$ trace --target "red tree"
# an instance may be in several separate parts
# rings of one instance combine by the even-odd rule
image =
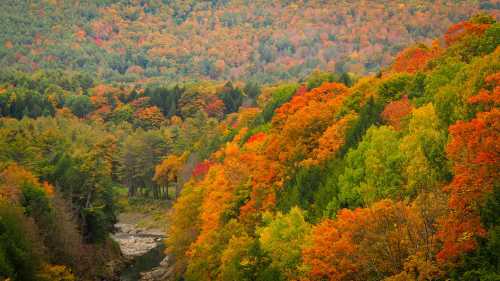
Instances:
[[[441,222],[441,229],[439,236],[444,244],[442,249],[437,256],[440,261],[447,261],[452,260],[465,252],[472,251],[476,246],[475,236],[486,236],[486,230],[481,226],[479,209],[482,205],[486,194],[492,192],[494,183],[499,181],[500,171],[499,167],[500,159],[500,139],[498,133],[500,129],[500,110],[495,108],[490,111],[479,113],[476,118],[470,121],[460,121],[448,128],[452,139],[447,148],[448,158],[453,161],[454,178],[446,189],[450,194],[449,202],[450,212]]]

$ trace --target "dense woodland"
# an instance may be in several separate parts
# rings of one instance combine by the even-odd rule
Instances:
[[[116,199],[123,190],[131,198],[146,198],[172,204],[165,248],[175,269],[172,280],[347,280],[383,280],[390,281],[433,280],[500,281],[500,48],[497,1],[353,1],[210,1],[68,1],[2,1],[0,68],[0,280],[27,281],[114,280],[107,262],[120,258],[120,249],[110,237],[120,211]]]
[[[265,106],[253,121],[211,156],[204,176],[189,180],[173,209],[167,247],[175,258],[178,273],[189,280],[498,280],[499,276],[499,156],[499,50],[500,30],[491,17],[478,16],[452,26],[443,38],[430,44],[410,47],[401,52],[391,66],[377,75],[362,78],[350,87],[341,83],[301,84],[290,98],[280,99],[282,92],[274,92],[267,105],[276,109],[269,118]],[[274,98],[282,104],[274,107]]]
[[[465,20],[479,10],[498,15],[500,3],[494,0],[399,0],[395,1],[377,0],[344,1],[302,0],[298,1],[282,0],[231,0],[196,1],[192,0],[109,0],[91,1],[47,0],[17,1],[7,0],[0,3],[0,24],[3,28],[0,34],[0,64],[17,70],[34,71],[41,69],[70,69],[95,75],[104,80],[124,82],[178,80],[226,80],[230,79],[266,82],[303,78],[312,70],[319,68],[333,72],[374,73],[382,66],[388,66],[399,51],[415,42],[430,43],[432,39],[443,34],[450,25]]]

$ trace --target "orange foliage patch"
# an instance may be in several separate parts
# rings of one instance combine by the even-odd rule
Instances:
[[[156,127],[160,127],[166,120],[164,116],[159,108],[155,106],[151,106],[143,109],[141,109],[134,114],[135,117],[144,121],[149,122],[152,126]]]
[[[8,200],[16,201],[20,199],[20,190],[24,184],[29,184],[44,189],[48,195],[53,194],[53,187],[45,182],[42,186],[37,178],[31,172],[27,170],[23,167],[15,163],[13,163],[6,167],[0,174],[0,198],[4,198]]]
[[[205,108],[204,107],[205,111],[209,117],[213,117],[221,119],[223,117],[224,109],[224,102],[220,99],[216,97],[212,97],[208,102]]]
[[[447,47],[461,40],[467,36],[472,35],[480,35],[484,33],[484,31],[490,27],[490,24],[477,24],[465,21],[467,22],[461,22],[451,26],[445,34],[444,38],[447,45]]]
[[[249,138],[248,137],[247,144],[249,144],[255,142],[260,142],[266,139],[266,134],[262,132],[259,132],[253,135]]]
[[[484,110],[488,110],[495,106],[500,106],[500,72],[490,75],[485,78],[485,89],[480,90],[478,94],[469,98],[467,103],[474,105],[482,105]],[[492,90],[488,90],[489,87]]]
[[[404,238],[406,213],[409,209],[402,203],[394,203],[389,200],[377,202],[371,208],[359,208],[353,211],[345,208],[339,212],[336,220],[325,220],[313,228],[311,237],[312,241],[311,246],[305,248],[303,252],[304,263],[310,267],[309,276],[311,280],[366,280],[368,276],[364,274],[370,270],[368,264],[374,266],[382,272],[398,272],[397,266],[403,267],[405,252],[405,243]]]
[[[449,204],[450,212],[441,222],[441,230],[439,235],[445,245],[436,257],[443,262],[453,260],[463,253],[474,250],[476,246],[475,236],[486,236],[486,231],[480,223],[479,208],[482,204],[486,194],[492,192],[494,183],[500,180],[500,138],[498,134],[500,130],[500,110],[496,109],[490,111],[479,113],[476,118],[468,122],[460,121],[449,127],[451,141],[447,147],[448,158],[453,161],[454,178],[445,190],[450,193]]]
[[[6,42],[5,40],[4,47],[7,49],[12,49],[14,46],[12,42],[13,41],[8,40]]]
[[[294,96],[290,102],[286,103],[276,110],[276,114],[272,120],[273,129],[268,148],[268,155],[272,158],[288,164],[297,164],[296,160],[306,159],[311,158],[311,153],[319,146],[319,140],[327,128],[335,122],[335,114],[341,106],[344,100],[350,93],[349,89],[345,85],[338,83],[324,83],[323,85],[303,94]]]
[[[435,250],[437,238],[435,232],[429,227],[441,213],[443,208],[439,199],[435,195],[429,194],[416,200],[413,204],[409,205],[403,202],[394,202],[390,200],[380,201],[367,208],[359,208],[354,210],[344,209],[339,212],[335,220],[327,219],[315,226],[308,240],[312,242],[303,249],[303,257],[304,263],[309,270],[308,275],[309,280],[368,280],[375,274],[379,274],[381,278],[397,274],[410,266],[419,271],[423,280],[434,280],[439,273],[436,268],[430,264],[432,254]]]
[[[406,95],[403,99],[388,103],[381,114],[381,116],[384,122],[392,126],[397,130],[401,130],[401,122],[404,118],[410,114],[413,108],[408,99]]]
[[[344,145],[345,141],[345,135],[348,128],[351,123],[356,117],[355,113],[351,113],[343,117],[339,120],[335,122],[330,126],[326,129],[318,141],[318,147],[314,149],[311,155],[312,157],[302,162],[307,165],[314,164],[318,164],[334,156],[340,149]]]
[[[418,46],[420,47],[411,47],[406,49],[398,54],[392,67],[393,70],[397,72],[403,72],[414,73],[423,70],[431,59],[436,56],[437,50],[430,49],[424,46],[424,47]]]

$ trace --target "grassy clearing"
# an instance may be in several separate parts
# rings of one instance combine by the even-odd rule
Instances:
[[[156,229],[166,231],[168,220],[168,211],[172,204],[170,201],[162,201],[145,198],[128,198],[126,188],[116,188],[117,204],[119,210],[119,214],[118,218],[121,223],[127,223],[136,224],[140,227],[146,229]]]

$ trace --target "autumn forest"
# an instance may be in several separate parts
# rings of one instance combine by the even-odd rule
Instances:
[[[174,0],[0,0],[0,267],[0,281],[286,281],[456,281],[500,281],[500,24],[500,2],[495,0],[374,0],[336,1],[314,0],[214,0],[210,1]]]

